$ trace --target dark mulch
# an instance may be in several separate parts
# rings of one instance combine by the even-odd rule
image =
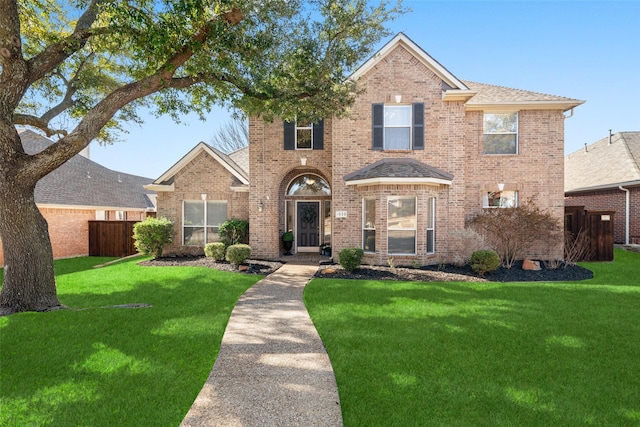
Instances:
[[[283,265],[279,262],[260,260],[249,260],[245,263],[237,266],[227,262],[219,262],[203,256],[192,256],[190,257],[163,257],[139,263],[139,265],[152,266],[199,266],[211,268],[223,271],[236,272],[248,274],[252,274],[267,275],[272,273]]]
[[[351,279],[388,280],[413,281],[422,281],[426,282],[437,281],[462,281],[481,282],[485,281],[502,282],[533,282],[542,281],[546,282],[565,281],[577,281],[593,278],[593,272],[578,266],[562,266],[556,269],[542,267],[539,271],[522,270],[522,262],[518,262],[510,269],[500,268],[493,272],[487,273],[481,278],[472,270],[470,266],[458,267],[451,264],[423,266],[417,269],[400,267],[396,268],[377,266],[364,266],[352,272],[347,271],[338,266],[327,266],[319,270],[315,277]]]
[[[439,281],[496,282],[577,281],[593,278],[593,274],[590,270],[577,266],[570,266],[553,269],[545,268],[543,264],[540,271],[528,271],[522,269],[522,263],[518,262],[510,269],[500,268],[494,272],[486,273],[484,277],[479,277],[469,266],[459,267],[450,264],[440,265],[429,265],[418,268],[378,266],[364,266],[352,272],[348,272],[338,265],[321,265],[315,277],[350,279],[381,280],[412,281],[432,282]],[[250,260],[242,266],[246,268],[240,269],[234,265],[227,262],[219,262],[203,256],[193,256],[189,257],[164,257],[139,263],[140,265],[155,266],[200,266],[225,271],[249,274],[269,275],[282,266],[282,262],[261,260]]]

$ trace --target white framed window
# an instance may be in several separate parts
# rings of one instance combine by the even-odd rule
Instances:
[[[483,153],[488,155],[503,154],[518,154],[518,112],[513,113],[495,113],[493,114],[485,113],[483,119],[483,145],[484,143]]]
[[[411,150],[411,126],[412,122],[411,117],[411,105],[384,105],[384,150]]]
[[[431,254],[435,253],[435,206],[436,198],[432,197],[428,199],[428,205],[426,231],[426,250],[427,254]]]
[[[115,220],[118,221],[125,221],[126,219],[126,212],[124,211],[115,211]]]
[[[227,220],[227,201],[191,201],[185,200],[183,203],[183,245],[188,246],[202,246],[208,243],[214,242],[219,240],[218,231],[219,226]]]
[[[296,121],[296,150],[311,150],[313,146],[313,124],[310,122],[300,122]]]
[[[363,238],[362,243],[362,248],[364,252],[371,253],[375,253],[376,243],[376,231],[375,227],[376,209],[376,200],[372,198],[363,198],[362,203],[363,214],[362,215],[363,220],[362,223],[362,234]]]
[[[95,212],[95,219],[98,220],[103,221],[107,219],[107,215],[106,211],[102,210],[99,210]]]
[[[388,212],[387,223],[388,247],[387,251],[389,255],[416,255],[417,218],[416,201],[416,197],[389,197],[387,205]]]
[[[483,195],[483,208],[510,208],[517,207],[518,203],[518,191],[498,191],[496,192],[485,192]]]

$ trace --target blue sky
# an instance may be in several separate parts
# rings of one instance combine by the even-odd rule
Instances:
[[[390,28],[394,33],[403,32],[451,72],[460,79],[504,86],[585,100],[565,122],[565,154],[569,153],[607,136],[609,131],[640,131],[640,1],[611,2],[583,1],[504,2],[456,1],[443,2],[414,0],[403,3],[413,10],[391,23]],[[156,119],[150,115],[142,127],[131,125],[122,142],[105,147],[91,144],[91,159],[111,169],[156,179],[200,141],[210,142],[217,129],[231,119],[225,110],[214,110],[204,123],[195,116],[186,117],[183,124],[176,124],[168,117]]]

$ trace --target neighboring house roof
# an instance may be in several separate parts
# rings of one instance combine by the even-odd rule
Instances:
[[[145,188],[157,191],[174,191],[173,179],[176,174],[199,155],[204,152],[211,156],[235,177],[236,182],[232,187],[233,190],[240,191],[248,191],[249,177],[249,167],[248,146],[227,155],[203,142],[200,142],[176,163],[158,178],[151,183],[145,186]]]
[[[347,185],[404,184],[441,184],[450,185],[453,179],[453,175],[439,169],[410,158],[385,158],[354,172],[344,176],[345,181]]]
[[[575,107],[586,102],[565,97],[493,85],[468,81],[463,81],[467,86],[477,93],[466,104],[466,110],[481,110],[485,111],[505,109],[512,109],[514,110],[522,108],[531,109],[561,109],[565,111]]]
[[[143,186],[151,182],[151,179],[115,171],[109,169],[80,155],[76,155],[58,168],[41,179],[37,184],[35,190],[35,200],[38,206],[53,207],[60,207],[80,209],[145,211],[155,211],[155,192],[146,190]],[[20,130],[19,132],[25,152],[29,154],[35,154],[43,150],[54,142],[30,130]]]
[[[621,132],[613,134],[611,138],[607,137],[572,153],[565,157],[565,192],[591,191],[600,189],[615,188],[619,186],[631,186],[640,185],[640,132]]]
[[[400,46],[409,52],[443,81],[443,99],[449,101],[456,101],[463,100],[467,110],[498,111],[503,111],[523,109],[560,109],[566,111],[584,103],[585,101],[558,96],[550,95],[486,84],[460,80],[403,33],[399,33],[386,44],[351,75],[349,79],[354,81],[368,72],[378,64],[392,50]]]

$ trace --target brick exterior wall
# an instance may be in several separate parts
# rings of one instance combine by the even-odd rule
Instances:
[[[158,192],[157,197],[158,210],[157,217],[167,217],[174,225],[174,242],[165,248],[164,255],[203,255],[203,246],[183,246],[183,215],[182,208],[184,200],[190,200],[197,201],[201,200],[201,194],[206,194],[209,201],[219,200],[227,201],[227,218],[244,219],[249,220],[249,193],[231,190],[231,186],[237,184],[235,177],[217,161],[203,151],[188,164],[175,174],[173,178],[174,186],[174,192]]]
[[[51,208],[45,208],[41,207],[40,210],[48,224],[54,259],[66,258],[82,256],[87,256],[89,251],[88,225],[88,221],[96,219],[96,210],[91,210]],[[146,216],[146,212],[134,211],[126,211],[126,220],[143,220]],[[108,219],[115,220],[115,211],[107,211],[106,215]],[[4,258],[2,248],[0,244],[0,266],[4,266]]]
[[[366,255],[366,263],[385,264],[390,256],[386,254],[386,209],[388,196],[418,197],[418,216],[417,255],[409,257],[393,257],[396,264],[451,262],[454,258],[455,232],[464,228],[466,220],[482,210],[482,195],[484,191],[497,191],[497,183],[506,183],[505,190],[518,190],[520,201],[535,197],[540,208],[549,209],[561,223],[563,217],[564,119],[560,110],[532,110],[519,112],[519,151],[517,155],[483,156],[482,112],[466,111],[463,101],[447,102],[442,101],[442,81],[430,70],[399,45],[358,81],[358,87],[366,89],[351,108],[348,117],[325,121],[325,150],[315,151],[299,150],[287,151],[283,150],[283,123],[277,120],[270,123],[254,118],[250,119],[250,186],[249,209],[252,251],[259,257],[274,258],[280,255],[279,237],[284,230],[285,218],[285,193],[291,178],[302,173],[316,173],[330,181],[332,193],[332,242],[334,257],[344,246],[362,247],[362,201],[365,196],[377,198],[376,255]],[[395,95],[401,95],[403,104],[422,102],[425,107],[425,150],[372,150],[372,103],[395,103]],[[391,157],[412,158],[451,173],[454,177],[451,185],[406,185],[346,186],[344,176],[382,159]],[[425,211],[429,197],[436,197],[436,254],[426,254]],[[548,247],[537,248],[528,255],[538,259],[561,258],[563,244],[560,239]],[[335,211],[347,211],[347,218],[335,218]],[[301,166],[300,157],[307,157],[307,166]]]
[[[613,229],[614,227],[614,242],[618,244],[625,244],[626,208],[626,193],[618,189],[597,191],[572,194],[564,198],[566,206],[584,206],[586,210],[605,211],[615,211]],[[636,244],[640,244],[640,187],[629,188],[630,192],[629,243]]]

